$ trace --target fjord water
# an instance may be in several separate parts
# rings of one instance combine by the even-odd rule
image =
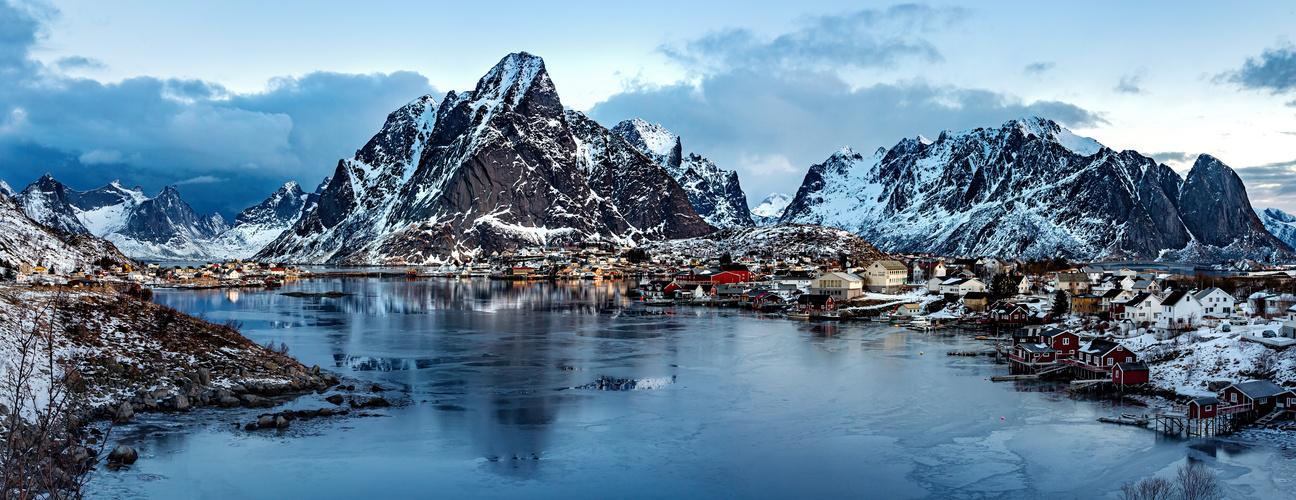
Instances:
[[[1121,483],[1156,474],[1168,474],[1191,457],[1217,470],[1234,497],[1280,498],[1292,495],[1296,456],[1280,438],[1255,433],[1226,439],[1166,439],[1149,430],[1095,422],[1096,417],[1147,410],[1109,399],[1074,400],[1056,386],[1031,382],[991,383],[987,378],[1007,371],[990,358],[946,356],[945,352],[989,347],[965,336],[924,334],[879,324],[799,322],[730,309],[678,308],[675,314],[653,314],[625,296],[626,282],[515,283],[468,280],[339,279],[305,281],[277,290],[158,291],[156,301],[215,322],[241,321],[243,334],[258,342],[283,342],[300,361],[393,389],[382,396],[410,401],[408,406],[366,411],[380,416],[298,421],[287,431],[244,431],[234,426],[255,419],[255,410],[203,410],[176,416],[146,415],[112,432],[140,449],[142,458],[128,470],[99,472],[92,487],[99,497],[176,498],[370,498],[387,497],[640,498],[1111,498]],[[633,390],[599,390],[599,378],[635,380]],[[281,291],[354,293],[341,298],[286,297]],[[317,394],[290,403],[296,409],[331,406]]]

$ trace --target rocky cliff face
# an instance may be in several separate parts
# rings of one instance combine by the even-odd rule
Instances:
[[[341,161],[320,197],[318,207],[258,254],[257,259],[315,263],[421,263],[470,258],[529,245],[563,245],[594,241],[623,243],[706,234],[714,229],[693,212],[681,188],[650,159],[581,114],[565,112],[541,59],[526,53],[510,54],[485,75],[471,92],[449,93],[440,105],[427,95],[390,114],[382,130],[351,159]]]
[[[683,188],[693,209],[707,222],[719,228],[742,227],[755,225],[747,206],[746,196],[740,185],[737,172],[722,170],[709,160],[695,153],[683,154],[681,139],[658,124],[652,124],[640,119],[624,120],[611,130],[624,138],[626,142],[664,168]]]
[[[882,148],[867,156],[846,148],[811,169],[781,220],[841,227],[869,239],[885,251],[915,251],[954,255],[992,255],[1018,257],[1120,258],[1207,261],[1236,258],[1291,259],[1292,249],[1263,230],[1234,171],[1213,158],[1201,156],[1185,181],[1169,168],[1133,151],[1117,152],[1068,131],[1051,121],[1032,117],[1011,121],[998,128],[942,133],[938,140],[905,139],[889,150]]]

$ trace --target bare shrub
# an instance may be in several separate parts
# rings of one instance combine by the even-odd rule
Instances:
[[[1177,492],[1173,484],[1168,479],[1157,477],[1151,477],[1143,479],[1136,483],[1126,483],[1121,487],[1119,497],[1122,500],[1171,500],[1175,498]]]
[[[243,326],[243,322],[232,319],[229,319],[222,324],[223,327],[236,332],[241,332]]]
[[[1218,481],[1217,474],[1198,462],[1191,462],[1179,467],[1176,478],[1176,488],[1179,494],[1179,498],[1183,500],[1218,500],[1224,498],[1223,490]]]
[[[83,426],[86,410],[82,395],[75,389],[82,384],[80,374],[72,369],[76,360],[61,360],[56,357],[55,319],[63,316],[67,302],[62,293],[45,305],[32,305],[31,327],[19,334],[14,355],[3,367],[3,375],[0,379],[0,420],[0,499],[55,498],[83,498],[83,490],[107,442],[107,433],[96,450],[88,446]]]

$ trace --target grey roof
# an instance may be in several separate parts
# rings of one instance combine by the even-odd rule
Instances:
[[[1149,371],[1147,365],[1142,362],[1122,362],[1117,364],[1121,371],[1129,372],[1132,371]]]
[[[1199,406],[1214,405],[1219,403],[1219,400],[1215,397],[1201,397],[1201,398],[1192,399],[1191,403],[1195,403],[1199,405]]]
[[[1048,353],[1055,352],[1055,350],[1048,346],[1044,344],[1022,343],[1018,347],[1029,353]]]
[[[1268,380],[1254,380],[1232,385],[1231,387],[1235,388],[1248,397],[1253,399],[1271,397],[1289,391]]]
[[[903,271],[907,271],[908,268],[902,263],[897,261],[891,260],[883,260],[879,261],[875,261],[874,263],[888,270]]]

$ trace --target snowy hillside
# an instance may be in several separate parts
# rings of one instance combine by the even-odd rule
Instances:
[[[687,194],[691,205],[704,220],[719,228],[750,226],[755,224],[748,210],[746,197],[740,185],[736,171],[722,170],[711,161],[695,153],[684,155],[680,138],[659,125],[637,118],[623,121],[611,130],[665,169],[683,188]]]
[[[1132,151],[1117,152],[1071,133],[1049,120],[1030,117],[1006,122],[1002,127],[943,133],[935,142],[918,137],[864,155],[846,147],[810,170],[780,221],[827,225],[847,229],[893,252],[914,251],[953,255],[990,255],[1030,258],[1061,256],[1079,259],[1120,258],[1213,261],[1246,257],[1261,260],[1285,260],[1294,255],[1291,248],[1267,233],[1251,208],[1244,186],[1231,169],[1215,158],[1201,155],[1185,180],[1167,166]]]
[[[859,260],[873,260],[884,258],[885,254],[857,235],[837,228],[801,224],[781,223],[772,225],[724,229],[706,236],[647,243],[644,248],[655,254],[672,253],[688,256],[717,257],[727,252],[735,257],[752,255],[769,256],[821,256],[832,257],[847,255]]]
[[[84,234],[78,235],[61,235],[26,216],[12,198],[0,195],[0,263],[10,268],[25,264],[34,266],[43,265],[60,273],[69,273],[78,268],[86,270],[95,269],[93,263],[105,257],[116,263],[130,263],[128,259],[107,241]]]
[[[784,193],[771,193],[758,205],[751,209],[751,217],[756,224],[761,225],[776,223],[792,200],[792,196]]]

